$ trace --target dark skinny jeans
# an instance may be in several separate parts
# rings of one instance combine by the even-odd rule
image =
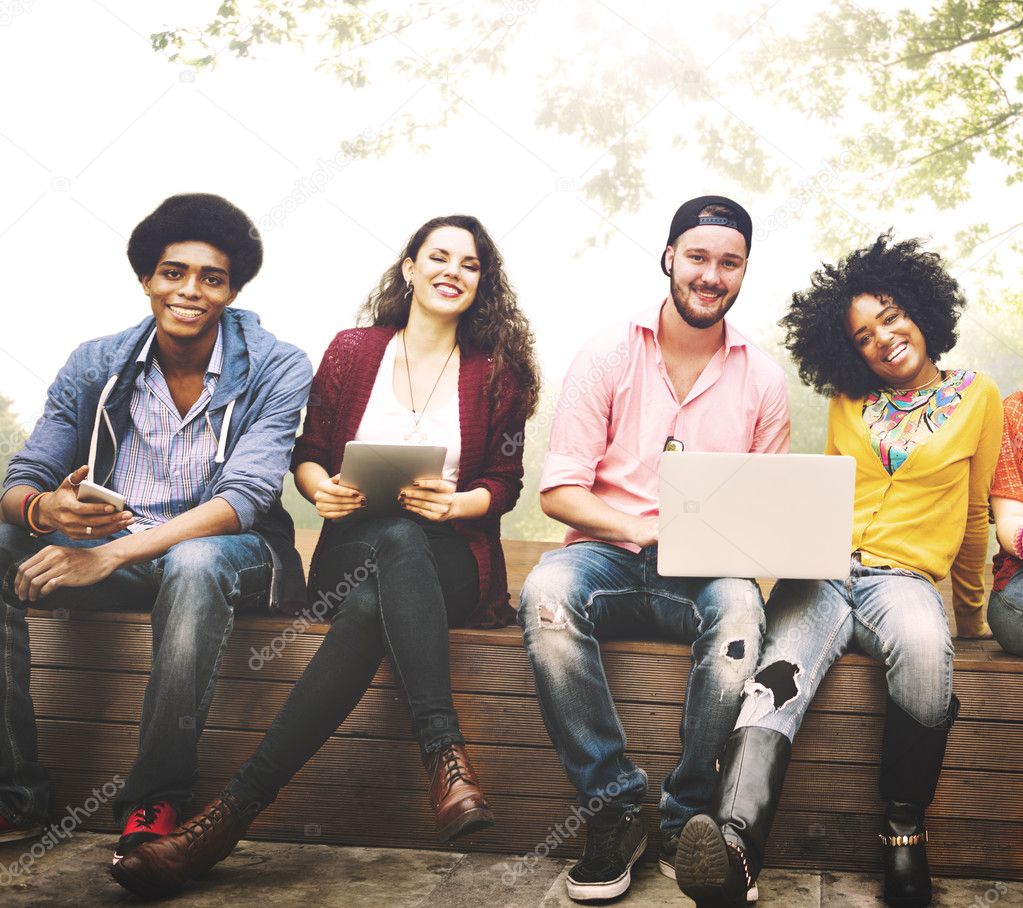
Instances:
[[[408,700],[414,734],[425,757],[451,743],[464,743],[451,695],[448,626],[459,626],[479,601],[478,568],[466,542],[448,525],[410,516],[368,517],[358,514],[331,527],[314,576],[310,580],[309,603],[326,600],[335,606],[325,639],[296,684],[254,755],[227,786],[243,802],[266,806],[316,752],[353,710],[368,688],[385,653]]]

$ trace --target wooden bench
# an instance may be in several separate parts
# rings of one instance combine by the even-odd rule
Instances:
[[[127,773],[134,757],[142,695],[150,667],[150,628],[147,614],[118,612],[56,614],[34,610],[30,615],[34,694],[42,755],[52,777],[54,817],[86,802],[95,787]],[[963,709],[951,737],[940,789],[929,816],[931,862],[936,874],[1023,880],[1023,660],[1005,655],[993,642],[968,642],[957,645],[955,686]],[[371,688],[350,718],[252,826],[251,837],[292,841],[437,848],[422,769],[402,694],[385,660]],[[770,867],[871,870],[877,866],[878,760],[885,698],[882,669],[864,656],[848,655],[837,663],[822,686],[796,742],[768,857]],[[571,815],[575,799],[543,727],[519,631],[514,627],[496,631],[452,630],[451,645],[454,698],[472,756],[499,821],[497,827],[457,844],[456,849],[545,855],[545,838]],[[211,798],[254,749],[327,629],[315,624],[288,642],[280,656],[261,665],[252,656],[293,624],[285,618],[239,617],[226,652],[201,749],[198,803]],[[656,798],[660,780],[677,760],[679,720],[690,663],[689,647],[652,641],[614,641],[602,646],[604,662],[635,759],[649,774],[650,856],[657,850]],[[549,544],[506,542],[513,602],[527,573]],[[114,831],[109,807],[102,808],[83,825],[88,829]],[[581,836],[568,839],[553,853],[572,856],[582,848]],[[305,532],[299,541],[307,556],[315,535]]]

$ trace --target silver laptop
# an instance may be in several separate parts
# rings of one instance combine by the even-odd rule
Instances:
[[[856,461],[850,456],[681,452],[665,452],[660,461],[658,571],[662,576],[843,579],[849,574]]]

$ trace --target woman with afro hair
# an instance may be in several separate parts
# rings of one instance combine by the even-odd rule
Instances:
[[[887,905],[927,906],[932,898],[923,814],[935,793],[949,731],[959,707],[952,690],[953,646],[942,599],[935,585],[951,572],[958,636],[975,638],[989,633],[982,616],[987,539],[988,496],[1000,444],[1003,411],[994,381],[979,372],[963,369],[942,370],[935,362],[956,343],[955,327],[965,300],[937,254],[923,251],[916,239],[895,243],[887,233],[834,266],[825,265],[813,275],[810,289],[793,294],[791,309],[781,322],[802,380],[830,399],[826,451],[857,459],[850,574],[842,581],[780,580],[766,605],[767,631],[757,673],[746,683],[745,700],[722,759],[719,786],[709,815],[694,816],[682,832],[678,854],[679,886],[701,906],[741,906],[760,869],[794,738],[817,689],[835,659],[854,647],[885,665],[888,698],[881,757],[880,790],[886,805],[880,831]]]
[[[513,621],[500,538],[500,517],[514,506],[521,489],[523,423],[536,407],[539,385],[532,334],[508,279],[497,246],[477,218],[457,214],[428,221],[415,232],[360,310],[361,327],[340,331],[328,347],[313,382],[305,424],[291,460],[297,487],[325,521],[310,569],[309,602],[316,618],[328,617],[330,628],[252,758],[236,773],[218,800],[183,828],[136,850],[118,879],[144,897],[169,895],[228,855],[253,820],[332,735],[360,701],[386,655],[404,693],[420,755],[429,777],[429,797],[440,840],[446,842],[492,825],[494,820],[469,759],[452,699],[448,626],[497,627]],[[346,445],[351,440],[382,444],[425,443],[447,447],[442,478],[415,481],[392,501],[367,500],[362,491],[341,482],[340,468]],[[407,792],[408,814],[415,814],[416,791]]]

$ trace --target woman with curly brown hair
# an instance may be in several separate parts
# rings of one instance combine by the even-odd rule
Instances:
[[[681,833],[676,871],[680,887],[701,906],[740,906],[760,870],[793,739],[818,688],[835,659],[853,647],[873,657],[885,667],[888,697],[881,756],[880,790],[886,806],[880,830],[886,904],[894,906],[927,906],[932,898],[923,814],[933,798],[958,702],[952,691],[953,645],[942,599],[935,585],[951,572],[958,635],[971,638],[989,633],[982,617],[989,491],[1000,445],[1003,408],[992,379],[971,369],[940,370],[935,361],[955,344],[955,327],[965,299],[937,255],[922,251],[917,241],[892,242],[888,233],[838,264],[815,272],[810,289],[796,294],[782,324],[802,379],[830,399],[826,453],[854,456],[857,466],[849,575],[841,581],[780,580],[766,605],[767,632],[756,672],[746,683],[744,703],[722,759],[718,789],[709,815],[694,816]]]
[[[359,312],[363,327],[339,332],[329,347],[314,379],[305,424],[292,458],[297,486],[325,521],[310,571],[309,602],[335,602],[327,634],[257,750],[212,804],[177,831],[136,850],[124,871],[141,895],[167,895],[227,856],[252,821],[345,720],[369,686],[382,658],[387,654],[407,698],[413,728],[430,780],[430,798],[442,842],[490,826],[494,821],[466,753],[451,695],[448,626],[497,627],[513,621],[500,538],[500,517],[514,506],[522,485],[522,427],[538,401],[539,382],[531,333],[506,277],[500,253],[478,219],[457,215],[433,219],[418,229]],[[398,513],[380,514],[358,489],[340,484],[339,469],[347,441],[427,443],[448,448],[442,479],[420,481],[400,492]]]

